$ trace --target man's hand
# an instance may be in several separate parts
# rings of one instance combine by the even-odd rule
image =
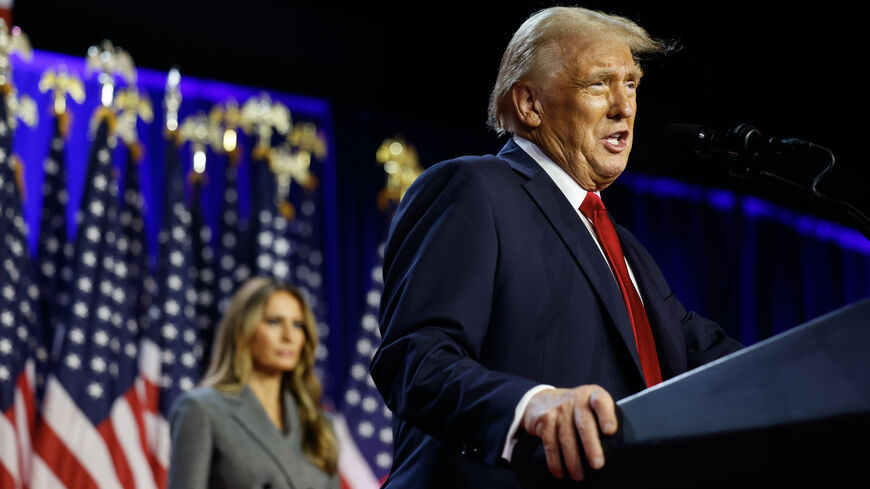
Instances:
[[[608,392],[598,385],[585,385],[569,389],[549,389],[539,392],[532,397],[525,409],[521,424],[524,430],[542,440],[549,470],[557,478],[564,478],[566,468],[572,480],[581,481],[584,477],[579,448],[581,444],[592,469],[601,469],[604,465],[604,456],[599,435],[599,428],[606,435],[613,435],[617,430],[617,421],[614,401]]]

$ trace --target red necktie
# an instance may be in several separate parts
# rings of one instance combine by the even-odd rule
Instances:
[[[648,318],[641,300],[630,278],[618,236],[611,220],[600,198],[592,192],[588,192],[580,207],[580,211],[591,220],[595,231],[622,293],[632,326],[641,366],[647,387],[660,383],[662,379],[657,353]]]

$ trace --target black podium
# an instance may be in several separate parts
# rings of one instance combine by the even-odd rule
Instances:
[[[581,483],[554,479],[547,470],[540,443],[516,446],[526,463],[514,467],[523,487],[546,488],[636,487],[641,488],[771,487],[851,487],[856,479],[865,485],[870,464],[870,298],[832,312],[776,336],[617,402],[620,425],[618,433],[602,440],[607,464],[598,472],[585,467],[586,479]]]
[[[807,483],[827,488],[845,481],[865,480],[870,464],[870,299],[835,311],[707,365],[617,402],[621,422],[619,434],[604,440],[607,463],[603,470],[590,475],[584,487],[719,487],[782,486],[807,487]]]

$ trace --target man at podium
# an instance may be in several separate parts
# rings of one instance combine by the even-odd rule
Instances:
[[[629,232],[611,220],[600,195],[625,169],[632,144],[641,71],[639,57],[666,51],[641,28],[627,19],[585,9],[556,7],[535,13],[518,29],[506,49],[490,101],[490,126],[511,136],[498,155],[469,156],[439,163],[422,174],[405,196],[394,219],[385,256],[381,320],[382,344],[372,362],[372,377],[395,417],[396,454],[386,487],[520,488],[521,484],[512,461],[517,438],[530,436],[541,440],[551,478],[534,482],[538,488],[569,480],[578,481],[605,463],[600,437],[618,431],[613,399],[620,399],[741,348],[714,323],[685,309],[673,294],[651,256]]]

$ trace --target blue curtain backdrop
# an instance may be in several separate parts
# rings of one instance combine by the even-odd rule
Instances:
[[[608,205],[620,223],[631,229],[657,260],[673,290],[686,306],[719,322],[736,338],[748,346],[840,307],[870,296],[870,242],[856,230],[818,218],[794,212],[756,197],[725,190],[706,188],[656,176],[632,174],[628,172],[605,194]]]

